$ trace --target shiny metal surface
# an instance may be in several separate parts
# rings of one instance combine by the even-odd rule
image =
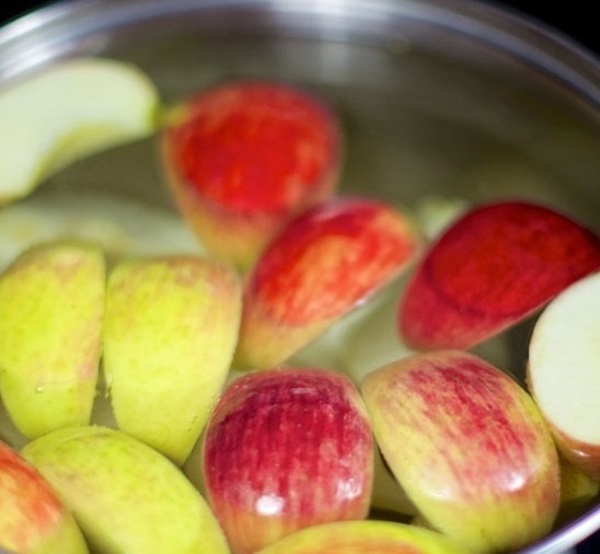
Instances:
[[[480,200],[516,195],[541,199],[575,216],[600,231],[600,62],[589,53],[533,23],[473,1],[443,0],[77,0],[56,3],[22,18],[0,30],[0,83],[6,84],[63,57],[95,54],[128,59],[140,65],[156,81],[166,102],[174,102],[206,84],[232,77],[265,76],[303,83],[329,98],[339,113],[347,134],[348,149],[342,187],[412,205],[425,195],[457,196]],[[97,187],[169,208],[157,167],[155,143],[148,141],[93,159],[51,179],[48,187],[78,186],[83,191]],[[588,512],[522,553],[547,554],[565,551],[600,528],[600,500]],[[526,330],[514,333],[514,370],[522,371]]]

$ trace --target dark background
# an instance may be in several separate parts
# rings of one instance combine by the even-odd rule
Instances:
[[[588,0],[573,0],[566,2],[552,2],[548,0],[494,1],[488,2],[518,12],[536,20],[541,23],[552,28],[600,57],[600,32],[597,25],[595,3]],[[17,0],[10,3],[10,8],[3,5],[0,9],[0,24],[27,12],[50,2],[21,1]],[[578,548],[578,554],[600,554],[600,534],[592,537]],[[125,4],[127,0],[122,0]]]

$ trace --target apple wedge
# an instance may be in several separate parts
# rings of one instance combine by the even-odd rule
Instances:
[[[137,66],[116,60],[99,58],[81,58],[63,62],[14,83],[0,92],[0,204],[26,196],[48,176],[68,164],[103,149],[151,134],[156,129],[159,100],[157,90],[149,78]]]
[[[184,101],[175,109],[162,140],[162,165],[173,196],[183,215],[204,245],[215,255],[244,269],[250,267],[266,243],[291,216],[330,196],[337,186],[342,154],[342,137],[336,116],[324,101],[308,91],[280,82],[238,80],[213,86]]]
[[[95,395],[101,352],[101,332],[105,294],[105,261],[103,251],[93,243],[76,241],[57,241],[40,244],[21,253],[0,276],[0,393],[6,409],[15,425],[25,437],[33,438],[62,426],[89,423]]]
[[[343,316],[388,285],[405,270],[421,251],[421,238],[411,220],[406,214],[384,203],[367,198],[339,196],[316,206],[291,220],[264,250],[246,281],[244,293],[244,306],[239,340],[233,364],[240,369],[251,368],[259,369],[272,367],[283,362],[322,333]]]
[[[532,315],[569,284],[600,267],[600,237],[571,219],[545,206],[523,201],[498,201],[474,207],[456,221],[431,245],[416,270],[402,297],[398,311],[398,324],[401,337],[410,348],[421,350],[448,348],[468,349]]]
[[[241,285],[237,274],[228,267],[203,257],[174,255],[134,259],[122,262],[113,269],[108,278],[103,336],[104,353],[103,368],[115,418],[119,428],[152,446],[179,464],[183,463],[191,451],[203,428],[209,413],[226,380],[237,339],[241,312]]]
[[[461,351],[441,350],[436,352],[416,354],[373,371],[363,381],[362,392],[370,417],[375,438],[391,470],[417,509],[432,527],[454,538],[471,550],[478,553],[512,551],[538,540],[551,530],[559,508],[560,498],[558,455],[548,428],[533,400],[521,386],[504,372],[472,354]]]
[[[214,409],[205,430],[202,449],[202,467],[207,498],[226,535],[234,554],[248,554],[298,529],[329,521],[365,518],[368,513],[372,487],[374,444],[365,408],[358,390],[345,374],[314,368],[287,367],[249,373],[234,380],[225,390]]]
[[[33,464],[58,493],[73,514],[93,552],[97,554],[171,554],[230,553],[222,531],[204,499],[177,467],[165,457],[140,441],[120,431],[98,425],[70,427],[54,431],[27,444],[21,451],[23,456]]]
[[[72,515],[52,487],[33,466],[8,445],[0,441],[0,552],[4,552],[3,548],[9,549],[16,554],[88,554],[88,548],[81,532]]]
[[[536,322],[530,339],[527,378],[531,392],[548,423],[558,446],[565,458],[585,471],[593,478],[600,479],[600,406],[598,402],[600,395],[600,358],[597,351],[600,340],[600,273],[596,272],[574,283],[550,302]]]
[[[431,554],[466,554],[470,552],[455,541],[439,533],[406,524],[372,520],[370,521],[350,521],[326,523],[297,531],[258,551],[254,554]]]

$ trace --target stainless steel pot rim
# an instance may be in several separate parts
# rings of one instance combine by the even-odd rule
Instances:
[[[0,78],[7,79],[22,71],[24,66],[35,67],[55,58],[55,54],[92,34],[168,17],[200,18],[208,12],[228,13],[242,10],[244,14],[253,14],[264,24],[285,29],[286,33],[301,32],[303,37],[350,41],[357,39],[381,38],[381,33],[394,34],[394,21],[402,19],[431,25],[491,46],[517,58],[558,80],[593,104],[595,108],[600,107],[600,61],[587,49],[543,24],[526,17],[477,0],[174,0],[167,2],[156,0],[61,0],[25,15],[0,29]],[[268,14],[268,18],[260,19],[260,14]]]
[[[17,19],[0,29],[0,82],[4,82],[22,73],[71,54],[75,46],[87,37],[147,21],[157,21],[168,17],[201,19],[204,13],[225,13],[239,11],[256,15],[246,23],[258,20],[270,29],[283,29],[286,34],[299,33],[304,37],[329,40],[352,41],[357,39],[376,42],[383,35],[393,37],[397,20],[408,20],[429,25],[456,35],[463,35],[520,59],[561,83],[596,111],[600,113],[600,60],[574,41],[537,22],[477,0],[171,0],[61,0]],[[600,505],[529,548],[522,550],[522,554],[547,554],[561,552],[573,546],[600,529]],[[261,14],[269,14],[268,18],[261,18]]]

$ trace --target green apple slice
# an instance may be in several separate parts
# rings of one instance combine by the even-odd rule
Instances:
[[[82,58],[64,62],[16,83],[0,92],[0,202],[4,203],[27,195],[46,177],[63,167],[83,157],[112,146],[148,135],[156,128],[159,101],[157,91],[151,80],[135,65],[115,60],[98,58]]]
[[[105,261],[103,251],[94,244],[74,241],[59,241],[37,245],[19,255],[0,277],[0,393],[7,411],[16,427],[25,437],[34,438],[56,428],[67,425],[87,423],[90,419],[95,395],[101,347],[100,343],[105,291]]]

